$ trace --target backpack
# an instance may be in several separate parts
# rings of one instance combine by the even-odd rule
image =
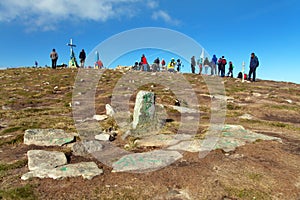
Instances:
[[[222,64],[225,66],[227,63],[226,59],[222,59]]]

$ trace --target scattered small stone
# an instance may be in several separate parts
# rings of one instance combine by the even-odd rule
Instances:
[[[2,108],[2,110],[10,110],[12,109],[8,106],[3,105]]]
[[[102,121],[108,118],[108,116],[106,115],[95,115],[94,114],[93,119],[98,121]]]
[[[114,109],[112,108],[113,107],[108,104],[107,103],[105,107],[106,109],[106,115],[111,116],[109,117],[113,117],[115,113]]]
[[[5,139],[6,138],[13,137],[13,135],[2,135],[1,137],[0,135],[0,139]]]
[[[56,86],[55,85],[54,90],[56,90],[60,87]]]
[[[294,102],[291,100],[287,100],[285,101],[291,104]]]
[[[253,118],[253,116],[249,114],[244,114],[238,118],[243,119],[252,120]]]
[[[111,137],[112,137],[110,134],[102,133],[98,135],[95,135],[95,139],[101,141],[111,141]]]
[[[74,106],[78,106],[82,104],[78,101],[75,101],[74,104]]]
[[[253,93],[251,94],[255,97],[261,97],[263,95],[260,93]]]

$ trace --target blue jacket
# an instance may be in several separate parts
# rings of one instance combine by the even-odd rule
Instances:
[[[250,64],[250,68],[257,68],[259,66],[259,62],[257,57],[255,56],[252,58],[251,56]]]
[[[217,64],[217,60],[218,60],[216,56],[217,55],[213,55],[212,61],[216,64]]]

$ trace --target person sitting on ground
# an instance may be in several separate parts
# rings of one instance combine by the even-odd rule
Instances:
[[[233,78],[233,71],[234,67],[231,61],[229,63],[229,72],[227,73],[227,77],[231,76],[229,77]]]
[[[139,63],[137,61],[133,64],[135,65],[131,68],[134,70],[139,70]]]
[[[172,58],[170,62],[169,62],[167,66],[167,70],[170,72],[175,72],[174,67],[175,69],[176,63],[174,58]]]

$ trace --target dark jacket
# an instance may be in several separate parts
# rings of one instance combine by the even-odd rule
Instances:
[[[85,60],[86,58],[86,56],[85,51],[81,51],[79,55],[79,57],[81,60]]]
[[[251,57],[250,64],[250,68],[257,68],[259,66],[259,62],[257,56],[253,56],[255,57]]]

